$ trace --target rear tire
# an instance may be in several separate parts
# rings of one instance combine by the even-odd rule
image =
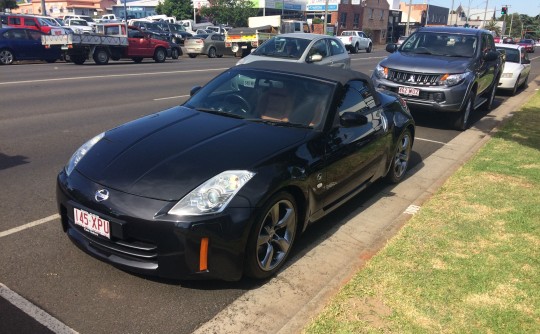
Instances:
[[[358,44],[355,44],[351,50],[351,53],[355,54],[358,53],[359,49]]]
[[[71,61],[77,65],[83,65],[86,60],[85,56],[81,55],[71,55],[70,58]]]
[[[93,58],[94,62],[99,65],[104,65],[108,64],[109,60],[109,55],[105,49],[97,49],[94,51]]]
[[[366,53],[371,53],[372,51],[372,44],[369,44],[368,48],[366,48]]]
[[[412,147],[412,137],[411,133],[409,129],[405,129],[401,134],[396,144],[396,148],[392,157],[392,161],[388,172],[385,177],[388,182],[394,183],[398,183],[403,180],[405,173],[407,169]]]
[[[133,57],[132,60],[136,63],[141,63],[143,61],[143,57]]]
[[[216,49],[213,47],[211,47],[208,51],[208,55],[207,53],[208,58],[216,58]]]
[[[171,52],[171,58],[174,59],[178,59],[179,57],[179,53],[177,49],[172,49]]]
[[[198,54],[191,53],[187,55],[190,57],[191,58],[196,58]]]

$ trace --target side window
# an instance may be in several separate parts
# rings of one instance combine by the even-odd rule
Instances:
[[[346,112],[364,113],[364,112],[368,111],[376,106],[372,93],[369,86],[366,82],[358,80],[350,81],[346,86],[346,92],[341,102],[338,107],[338,114],[341,115]]]
[[[21,19],[17,17],[10,17],[9,20],[9,24],[12,25],[21,25]]]
[[[319,54],[320,55],[324,58],[328,56],[327,45],[325,40],[324,39],[316,42],[312,47],[309,52],[309,55]]]
[[[36,30],[27,30],[28,34],[31,40],[37,41],[41,41],[41,32]]]
[[[37,26],[37,25],[34,19],[32,18],[24,18],[24,25],[27,26],[31,27],[32,26]]]
[[[331,52],[332,55],[336,55],[346,53],[346,51],[340,43],[335,40],[331,39],[329,39],[329,41]]]

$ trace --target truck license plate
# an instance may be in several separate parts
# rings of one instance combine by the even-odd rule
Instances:
[[[83,210],[74,207],[74,220],[75,224],[83,227],[86,231],[95,235],[101,235],[105,237],[110,239],[110,225],[108,221],[98,216]]]
[[[415,96],[419,96],[420,94],[420,90],[417,88],[410,87],[406,87],[400,86],[398,89],[398,93],[402,95]]]

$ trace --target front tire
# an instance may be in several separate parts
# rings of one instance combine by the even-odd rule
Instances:
[[[489,111],[491,111],[493,107],[493,103],[495,98],[497,87],[499,82],[499,78],[497,77],[495,81],[493,83],[488,94],[488,99],[482,106],[482,110]]]
[[[511,97],[512,96],[516,95],[517,91],[518,91],[519,87],[520,76],[519,76],[516,81],[515,84],[510,93],[511,93]]]
[[[187,55],[190,57],[191,58],[196,58],[198,54],[191,53]]]
[[[154,59],[156,63],[161,63],[165,62],[166,56],[167,56],[166,52],[163,48],[159,48],[155,51],[154,58]]]
[[[0,50],[0,64],[5,65],[10,65],[14,62],[15,58],[13,54],[10,50],[4,49],[5,50]]]
[[[178,49],[175,49],[175,48],[171,50],[171,58],[173,59],[177,59],[179,58],[179,54]]]
[[[86,61],[86,57],[82,55],[71,55],[70,58],[71,61],[77,65],[82,65]]]
[[[475,96],[474,93],[471,93],[465,105],[461,111],[457,113],[457,116],[454,123],[454,127],[458,130],[462,131],[466,130],[469,126],[469,118],[472,111],[474,107],[474,100]]]
[[[398,183],[403,180],[405,174],[408,167],[408,163],[410,156],[412,147],[412,143],[413,139],[411,133],[409,129],[405,129],[401,134],[396,144],[396,148],[392,157],[392,160],[389,171],[385,177],[388,182],[394,183]]]
[[[293,196],[285,192],[280,192],[273,196],[263,207],[252,229],[246,245],[246,251],[245,274],[250,277],[258,279],[265,279],[275,274],[283,265],[291,250],[295,238],[298,221],[297,207]]]

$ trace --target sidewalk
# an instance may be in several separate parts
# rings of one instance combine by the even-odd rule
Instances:
[[[321,311],[325,304],[352,275],[392,237],[426,200],[430,198],[449,177],[487,142],[498,125],[509,117],[512,111],[518,109],[538,88],[538,80],[530,80],[529,87],[515,97],[510,98],[503,104],[476,123],[474,127],[460,134],[417,166],[408,172],[408,178],[398,185],[387,187],[365,202],[353,199],[344,218],[339,213],[331,216],[341,222],[328,229],[328,237],[312,248],[308,247],[294,258],[289,261],[290,265],[270,281],[258,288],[250,290],[211,320],[200,327],[195,333],[280,333],[287,334],[300,332],[310,319]]]

